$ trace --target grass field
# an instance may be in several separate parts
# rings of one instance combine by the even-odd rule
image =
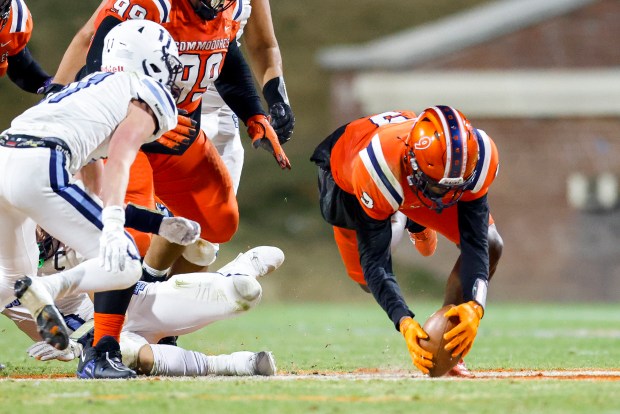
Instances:
[[[428,410],[432,412],[555,413],[620,413],[620,307],[609,304],[572,304],[568,305],[536,304],[491,304],[481,326],[477,341],[466,362],[479,378],[469,380],[431,379],[422,376],[412,367],[403,341],[379,308],[369,299],[367,303],[337,304],[329,303],[288,304],[261,304],[257,309],[235,320],[221,322],[179,340],[182,346],[208,353],[226,353],[238,350],[272,349],[278,361],[279,375],[273,378],[233,378],[211,377],[176,381],[159,378],[129,381],[79,381],[71,379],[74,367],[72,363],[43,363],[28,360],[25,350],[30,342],[5,318],[0,319],[0,360],[8,367],[0,373],[0,413],[60,412],[112,412],[116,414],[150,412],[193,412],[197,409],[231,413],[276,412],[392,413]],[[415,307],[420,319],[425,319],[437,305],[425,303]]]

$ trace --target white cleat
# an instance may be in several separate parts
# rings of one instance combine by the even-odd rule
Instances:
[[[225,276],[238,275],[243,275],[255,277],[262,277],[280,267],[284,260],[284,254],[280,248],[269,246],[258,246],[244,253],[239,254],[235,259],[217,271]]]
[[[43,283],[35,278],[31,278],[27,276],[16,281],[14,287],[14,291],[15,295],[20,301],[30,312],[37,325],[38,331],[44,341],[59,350],[63,350],[67,348],[69,344],[69,336],[68,329],[62,315],[55,306],[51,295]]]
[[[267,376],[272,376],[276,374],[276,364],[272,352],[262,351],[261,352],[255,353],[250,359],[254,366],[253,371],[254,375]]]
[[[229,277],[231,277],[235,289],[241,298],[246,301],[251,302],[261,297],[262,293],[262,288],[258,281],[254,278],[250,276],[240,275],[233,275]]]

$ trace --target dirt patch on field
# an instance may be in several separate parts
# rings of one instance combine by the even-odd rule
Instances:
[[[299,370],[288,372],[282,372],[272,377],[255,377],[256,379],[281,381],[314,379],[315,380],[402,380],[406,379],[417,380],[452,381],[501,380],[574,380],[605,381],[620,381],[620,370],[581,369],[575,370],[486,370],[474,371],[475,378],[444,377],[432,379],[419,373],[403,370],[386,370],[361,368],[351,372],[304,370]],[[5,381],[78,380],[72,374],[57,374],[53,375],[13,375],[5,377],[0,377],[0,382]],[[139,377],[138,380],[164,381],[169,380],[190,380],[196,378],[148,377]],[[209,376],[202,379],[225,380],[238,380],[238,377],[223,377]]]

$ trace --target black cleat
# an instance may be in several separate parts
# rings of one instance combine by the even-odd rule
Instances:
[[[177,344],[178,336],[170,336],[162,338],[161,338],[158,342],[159,345],[163,345],[178,346]]]
[[[63,350],[67,348],[69,344],[69,336],[68,329],[62,315],[53,303],[50,294],[46,291],[45,287],[35,282],[29,277],[25,277],[16,281],[14,287],[14,291],[15,295],[20,301],[30,312],[36,322],[38,331],[44,341],[59,350]]]
[[[127,379],[136,377],[136,372],[128,368],[122,363],[122,357],[119,344],[112,336],[103,336],[96,346],[89,346],[84,349],[81,354],[76,374],[79,379]]]

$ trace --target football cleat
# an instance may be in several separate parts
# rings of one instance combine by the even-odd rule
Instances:
[[[275,360],[272,353],[266,351],[262,351],[255,354],[249,359],[254,366],[253,371],[254,375],[267,376],[272,376],[276,374],[276,367]]]
[[[436,249],[437,245],[437,235],[436,231],[428,228],[425,228],[423,231],[415,233],[408,232],[410,240],[421,255],[427,257],[433,255]]]
[[[87,347],[83,350],[79,361],[76,376],[81,379],[127,379],[136,377],[136,372],[126,367],[122,362],[122,357],[119,344],[112,336],[104,336],[96,345]]]
[[[217,272],[226,276],[239,275],[243,275],[255,277],[262,277],[280,267],[284,260],[284,254],[280,248],[269,246],[259,246],[240,254],[233,260],[217,271]]]
[[[177,342],[178,338],[178,336],[166,336],[168,337],[161,338],[158,342],[159,343],[156,344],[161,345],[178,346]]]
[[[460,360],[451,370],[446,373],[446,376],[454,377],[469,378],[474,378],[475,376],[467,367],[463,359],[460,359]]]
[[[41,282],[26,276],[16,281],[14,287],[14,291],[15,295],[26,308],[28,309],[36,323],[38,331],[44,341],[59,350],[63,350],[67,348],[69,344],[69,330],[62,315],[56,307],[50,294]]]

